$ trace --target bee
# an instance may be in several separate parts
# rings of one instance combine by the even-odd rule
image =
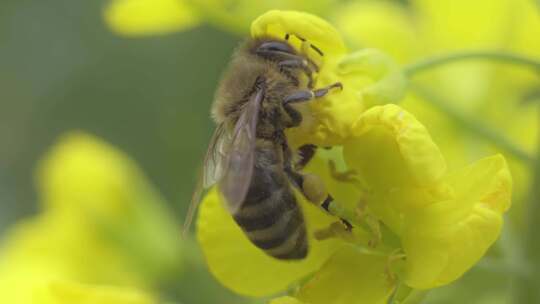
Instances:
[[[188,229],[203,190],[216,183],[231,215],[250,241],[268,255],[281,260],[296,260],[305,258],[308,253],[308,241],[306,227],[302,212],[292,188],[297,188],[310,201],[320,205],[327,210],[332,198],[324,189],[324,185],[316,176],[305,174],[300,171],[314,154],[316,146],[306,145],[293,152],[285,135],[285,129],[299,127],[302,121],[302,115],[295,105],[316,100],[328,94],[335,89],[340,90],[342,86],[340,82],[314,90],[314,75],[320,69],[305,52],[296,50],[290,43],[290,34],[283,39],[267,37],[247,40],[235,52],[217,90],[211,112],[217,126],[210,143],[204,161],[203,174],[194,193],[183,231]],[[323,52],[299,36],[304,50],[307,46],[323,57]],[[294,162],[296,153],[300,155],[300,161]]]

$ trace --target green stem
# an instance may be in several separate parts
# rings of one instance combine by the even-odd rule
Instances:
[[[480,138],[488,141],[515,158],[526,163],[533,163],[533,157],[495,130],[481,123],[476,119],[462,112],[441,96],[439,96],[427,89],[413,84],[409,84],[410,88],[414,94],[428,102],[437,109],[442,112],[459,126],[469,131]]]
[[[508,53],[500,51],[472,51],[468,52],[463,52],[430,58],[404,66],[404,72],[409,78],[415,76],[419,73],[435,68],[439,66],[456,62],[467,60],[481,60],[505,63],[516,65],[521,65],[535,70],[540,72],[540,61],[535,59],[529,58],[521,55]]]
[[[524,259],[530,271],[528,276],[517,276],[515,282],[514,304],[529,303],[540,303],[540,243],[538,237],[538,226],[540,223],[540,161],[536,161],[535,165],[532,169],[533,175],[533,180],[530,189],[527,205],[526,222],[526,230],[523,237],[524,251]],[[540,137],[538,140],[537,157],[540,160]],[[540,114],[539,116],[539,124],[540,122]]]

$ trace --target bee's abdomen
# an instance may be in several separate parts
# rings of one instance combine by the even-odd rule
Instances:
[[[243,230],[252,243],[273,257],[280,259],[301,259],[306,257],[308,250],[307,236],[303,216],[289,183],[278,164],[272,164],[262,167],[256,167],[252,181],[245,201],[240,209],[233,217]]]

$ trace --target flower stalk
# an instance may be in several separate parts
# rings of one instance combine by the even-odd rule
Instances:
[[[453,107],[441,97],[419,86],[410,84],[411,90],[418,96],[427,101],[436,108],[444,113],[451,119],[455,121],[457,125],[461,126],[479,137],[487,140],[516,158],[526,163],[533,163],[534,158],[525,151],[506,138],[502,136],[498,132],[470,117]],[[499,51],[471,51],[467,52],[461,52],[429,58],[407,65],[403,69],[404,73],[409,79],[421,73],[444,65],[467,60],[481,60],[518,65],[530,68],[540,73],[540,61],[535,59],[520,55]]]
[[[537,158],[532,169],[533,174],[533,178],[528,198],[528,210],[526,216],[526,230],[523,238],[524,252],[523,257],[529,270],[526,276],[517,276],[515,281],[516,291],[513,303],[540,303],[540,291],[537,286],[540,286],[540,242],[538,242],[538,223],[540,223],[540,160],[540,137],[538,140],[539,145],[537,149]],[[540,122],[540,109],[539,111],[539,124]]]
[[[420,73],[443,65],[466,60],[480,60],[504,63],[515,65],[521,65],[540,72],[540,61],[531,58],[516,54],[509,53],[501,51],[470,51],[468,52],[460,52],[453,54],[438,56],[425,59],[415,63],[410,64],[404,67],[405,74],[410,78]]]

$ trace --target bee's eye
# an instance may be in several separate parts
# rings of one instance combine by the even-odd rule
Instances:
[[[267,42],[263,43],[257,48],[257,52],[261,53],[272,52],[280,52],[293,54],[295,52],[294,51],[290,45],[284,42],[274,41],[270,41],[272,42]]]

